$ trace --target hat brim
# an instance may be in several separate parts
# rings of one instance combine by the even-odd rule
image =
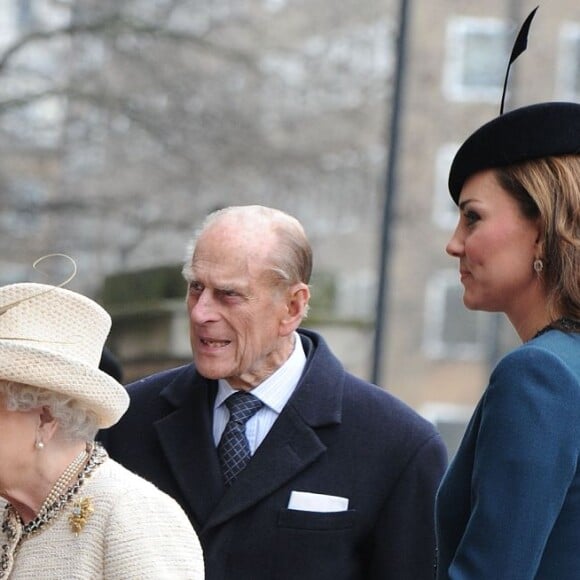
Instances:
[[[67,396],[79,402],[97,414],[99,428],[107,428],[116,423],[128,408],[129,398],[125,388],[111,377],[102,371],[87,365],[29,345],[17,344],[4,341],[0,344],[0,378],[6,380],[34,386]]]
[[[500,168],[534,159],[552,156],[580,153],[580,104],[565,102],[547,102],[524,107],[506,113],[485,124],[474,132],[463,144],[458,151],[451,165],[448,184],[451,196],[457,205],[464,182],[474,174],[485,169]]]

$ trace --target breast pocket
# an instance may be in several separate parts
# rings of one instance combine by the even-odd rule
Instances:
[[[337,512],[314,512],[285,509],[280,511],[278,522],[279,528],[312,530],[316,531],[349,529],[353,527],[355,519],[356,510],[349,510]]]
[[[339,512],[323,513],[284,509],[280,511],[278,519],[276,558],[277,580],[319,580],[332,577],[338,579],[355,577],[356,565],[354,532],[357,510],[350,510]]]

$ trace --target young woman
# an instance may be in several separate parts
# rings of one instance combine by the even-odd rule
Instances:
[[[458,224],[446,251],[458,260],[465,305],[470,309],[505,313],[523,343],[500,360],[475,411],[459,449],[441,485],[436,504],[439,579],[469,580],[566,580],[579,577],[580,560],[580,153],[580,105],[569,103],[546,103],[514,110],[481,127],[461,147],[450,170],[450,192],[460,211]]]

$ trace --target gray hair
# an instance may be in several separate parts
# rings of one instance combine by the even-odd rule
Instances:
[[[92,411],[86,408],[78,401],[55,392],[33,386],[23,384],[0,379],[0,395],[4,396],[6,409],[10,411],[18,411],[22,412],[42,407],[47,407],[59,426],[58,436],[62,439],[70,441],[88,441],[93,440],[98,430],[98,416]]]
[[[200,237],[208,228],[221,219],[227,217],[234,219],[240,223],[240,228],[244,228],[254,231],[259,235],[262,230],[255,225],[259,224],[268,227],[277,235],[278,242],[270,257],[272,265],[271,270],[280,283],[290,285],[300,282],[308,284],[311,276],[313,263],[312,249],[302,226],[297,219],[280,210],[258,205],[234,206],[217,210],[208,215],[187,246],[187,251],[182,272],[187,281],[191,280],[191,266],[196,244]]]

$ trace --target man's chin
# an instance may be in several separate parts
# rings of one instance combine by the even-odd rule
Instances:
[[[227,374],[222,367],[214,364],[209,363],[204,357],[198,357],[194,356],[193,361],[197,371],[203,376],[208,379],[216,380],[220,378],[224,378]]]
[[[208,370],[205,369],[196,365],[196,368],[197,372],[205,378],[209,380],[218,380],[224,378],[223,374],[216,371]]]

